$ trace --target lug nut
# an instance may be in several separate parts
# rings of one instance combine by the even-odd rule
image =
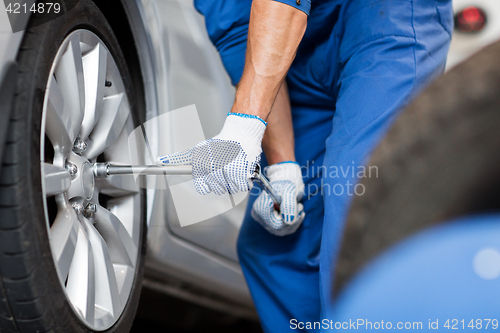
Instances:
[[[95,213],[97,209],[97,205],[95,204],[89,203],[85,208],[83,212],[83,216],[89,219],[90,218],[93,216],[91,215]]]
[[[71,175],[73,176],[74,175],[78,172],[78,168],[75,164],[71,163],[67,163],[69,164],[66,164],[66,169],[70,174]]]
[[[73,147],[73,151],[77,154],[81,154],[87,149],[87,145],[88,146],[86,142],[81,140],[76,140]]]
[[[82,214],[82,213],[84,209],[83,210],[83,205],[79,203],[74,203],[73,202],[72,207],[75,211],[76,214],[78,215]]]
[[[89,203],[85,209],[85,212],[88,213],[95,213],[97,209],[97,205],[95,204]]]

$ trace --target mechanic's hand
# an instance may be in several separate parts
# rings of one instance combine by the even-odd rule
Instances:
[[[253,183],[251,179],[262,152],[261,143],[267,123],[259,117],[235,113],[229,113],[221,132],[213,138],[201,142],[191,149],[186,151],[158,157],[157,163],[161,165],[185,165],[192,164],[192,172],[195,189],[201,194],[207,194],[211,192],[221,195],[227,192],[232,193],[249,191],[252,187]]]
[[[299,202],[302,198],[304,194],[304,186],[300,166],[294,162],[285,162],[272,165],[266,168],[266,172],[272,186],[281,197],[280,212],[276,211],[271,198],[264,190],[259,196],[254,203],[251,212],[251,216],[265,228],[269,232],[277,236],[285,236],[293,233],[299,228],[305,217],[305,213],[303,210],[303,205]]]

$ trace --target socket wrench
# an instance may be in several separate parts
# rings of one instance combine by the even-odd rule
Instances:
[[[151,175],[192,175],[192,166],[190,165],[171,166],[149,165],[117,165],[106,163],[95,163],[93,166],[93,170],[95,178],[105,178],[114,175],[129,175],[133,174],[142,176]],[[258,183],[263,190],[267,192],[273,201],[275,209],[278,211],[281,204],[281,197],[272,187],[269,181],[262,172],[262,170],[259,164],[257,164],[252,177],[253,182]]]

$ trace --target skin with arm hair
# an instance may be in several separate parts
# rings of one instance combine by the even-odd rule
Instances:
[[[272,108],[272,111],[267,120],[268,124],[262,143],[263,148],[269,164],[270,165],[286,161],[295,161],[294,144],[294,134],[292,124],[291,107],[287,87],[285,82],[283,82]]]

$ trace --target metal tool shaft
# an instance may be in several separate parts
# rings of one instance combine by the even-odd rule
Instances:
[[[269,195],[273,201],[275,205],[276,210],[280,211],[279,210],[279,208],[281,204],[281,197],[274,189],[271,185],[268,179],[262,174],[260,165],[258,164],[257,164],[253,177],[254,182],[257,181],[261,186]]]
[[[106,175],[125,175],[129,174],[144,175],[192,175],[192,168],[190,165],[182,166],[169,166],[147,165],[139,165],[135,166],[127,165],[115,165],[109,164],[107,166]]]
[[[116,165],[105,163],[95,163],[93,167],[94,174],[96,178],[105,178],[114,175],[129,175],[133,174],[142,176],[151,175],[192,175],[192,165],[171,166],[149,165]],[[259,166],[258,163],[252,179],[260,184],[263,189],[269,194],[275,205],[278,211],[281,203],[281,197],[272,187],[269,181],[261,172],[260,164]]]

